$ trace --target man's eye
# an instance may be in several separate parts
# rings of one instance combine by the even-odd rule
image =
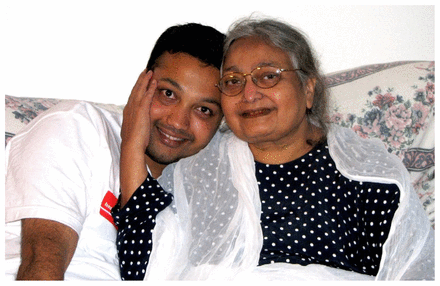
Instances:
[[[199,111],[204,114],[208,115],[212,115],[213,113],[213,112],[210,108],[203,106],[202,106],[198,108]]]
[[[173,97],[174,96],[174,92],[170,90],[166,89],[162,90],[161,89],[161,93],[165,96],[169,98]]]
[[[163,88],[164,89],[158,89],[157,92],[157,98],[161,103],[166,105],[175,104],[178,99],[178,95],[173,91],[172,90]]]

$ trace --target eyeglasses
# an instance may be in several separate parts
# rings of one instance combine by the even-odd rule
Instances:
[[[246,76],[250,75],[254,84],[261,88],[266,89],[273,87],[281,80],[281,72],[296,71],[301,69],[281,69],[276,67],[268,66],[258,67],[253,70],[248,74],[236,72],[230,73],[222,77],[219,82],[216,86],[224,94],[228,96],[236,96],[243,90],[246,83]]]

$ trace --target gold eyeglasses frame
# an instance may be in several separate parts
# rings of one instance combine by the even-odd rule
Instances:
[[[297,71],[302,69],[282,69],[277,67],[271,66],[259,66],[255,68],[249,73],[234,72],[224,75],[215,86],[220,90],[220,92],[228,96],[232,97],[237,95],[242,92],[247,82],[246,77],[247,75],[251,76],[252,80],[253,83],[257,86],[264,89],[268,89],[273,87],[277,85],[280,81],[281,80],[281,76],[280,76],[282,72]],[[259,85],[258,80],[253,74],[255,71],[260,70],[267,67],[276,69],[275,71],[277,75],[279,75],[278,79],[273,85],[267,86],[263,86]],[[241,84],[241,88],[232,94],[230,93],[225,92],[224,87],[223,89],[224,84],[221,84],[228,78],[232,78],[233,75],[238,75],[244,79]]]

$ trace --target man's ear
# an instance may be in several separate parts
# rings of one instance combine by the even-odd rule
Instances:
[[[307,109],[312,109],[313,105],[315,88],[316,80],[316,78],[309,78],[307,82],[305,88],[306,103]]]

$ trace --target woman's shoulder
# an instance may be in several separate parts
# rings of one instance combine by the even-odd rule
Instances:
[[[409,182],[409,175],[401,160],[396,156],[387,151],[382,141],[378,139],[366,139],[359,136],[352,130],[334,125],[329,131],[327,137],[330,154],[341,173],[350,178],[361,178],[369,180],[374,180],[379,182],[390,183],[390,182],[405,185]]]

